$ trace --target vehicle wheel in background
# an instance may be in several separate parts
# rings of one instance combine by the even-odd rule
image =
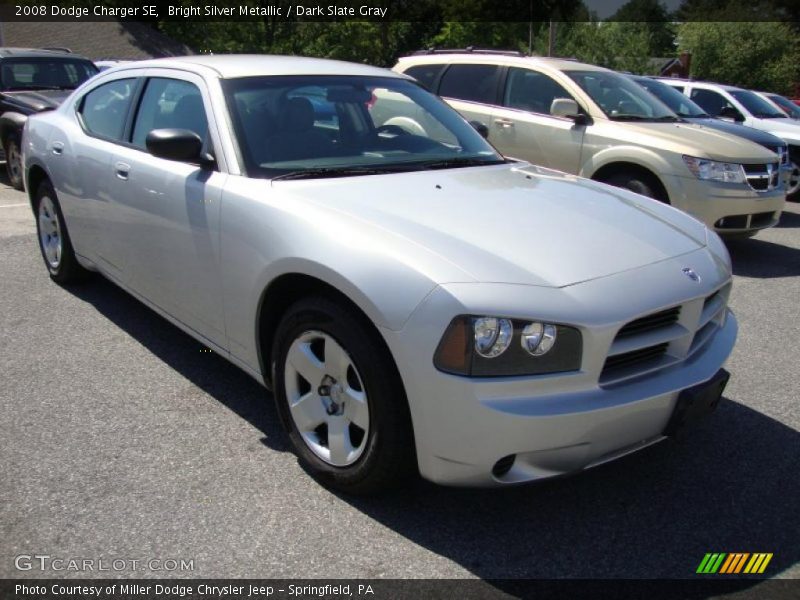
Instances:
[[[634,192],[660,201],[669,204],[669,200],[661,189],[661,186],[651,177],[644,173],[619,173],[604,180],[603,182],[616,187],[627,189]]]
[[[6,160],[6,170],[11,186],[18,190],[23,190],[23,184],[22,163],[21,150],[19,140],[16,134],[10,134],[6,139],[4,143],[4,149]]]
[[[790,151],[790,171],[786,183],[787,200],[796,202],[800,200],[800,150],[792,149]]]

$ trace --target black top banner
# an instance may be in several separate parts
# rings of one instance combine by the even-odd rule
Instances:
[[[126,21],[273,21],[306,22],[317,21],[387,21],[430,22],[433,18],[454,22],[576,22],[603,19],[617,14],[617,20],[657,21],[800,21],[800,9],[788,0],[731,0],[724,2],[716,0],[668,0],[655,12],[616,12],[627,5],[623,0],[451,0],[169,0],[50,0],[0,0],[0,21],[97,21],[110,19]]]

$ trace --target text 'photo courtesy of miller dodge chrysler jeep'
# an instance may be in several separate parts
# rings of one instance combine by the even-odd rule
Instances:
[[[128,63],[101,72],[56,109],[27,119],[24,136],[24,174],[44,264],[54,282],[67,284],[96,270],[270,388],[295,450],[311,474],[328,485],[354,493],[374,492],[416,474],[449,485],[502,486],[583,470],[673,436],[716,407],[729,376],[722,366],[734,346],[738,323],[727,307],[731,283],[729,252],[711,226],[724,215],[705,214],[709,227],[677,209],[632,192],[501,156],[455,110],[407,76],[364,65],[294,57],[216,55]],[[759,191],[706,177],[708,157],[676,158],[668,188],[676,204],[690,209],[697,189],[738,198],[744,208]],[[667,107],[648,107],[632,90],[647,93],[626,78],[630,118],[652,108],[664,125],[641,122],[640,138],[652,127],[677,128]],[[761,146],[719,135],[727,160],[769,161],[776,156]],[[574,91],[606,87],[609,73],[576,66]],[[546,165],[562,168],[572,150],[568,134],[552,136]],[[592,122],[616,128],[623,119],[603,118],[587,91],[581,98]],[[559,104],[565,131],[579,113],[576,101],[565,97]],[[690,149],[694,130],[661,133],[664,147],[671,136]],[[764,201],[778,214],[784,197]]]

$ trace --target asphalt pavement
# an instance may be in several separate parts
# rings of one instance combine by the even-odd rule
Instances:
[[[68,289],[50,282],[37,249],[33,219],[24,195],[0,182],[0,577],[122,576],[157,577],[376,577],[451,578],[588,577],[691,578],[706,552],[773,552],[766,576],[800,578],[800,204],[789,204],[780,225],[749,240],[730,244],[735,273],[731,304],[740,322],[739,341],[728,364],[732,378],[719,410],[681,441],[670,441],[577,476],[512,489],[490,490],[447,489],[423,482],[389,496],[358,500],[334,494],[312,481],[289,450],[268,393],[246,375],[100,277]],[[39,554],[61,559],[82,558],[127,561],[121,571],[17,570],[14,557]],[[168,560],[186,561],[186,569],[174,568]]]

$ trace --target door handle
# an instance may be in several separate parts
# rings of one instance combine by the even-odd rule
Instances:
[[[64,143],[59,141],[57,141],[52,143],[51,149],[53,154],[56,155],[61,155],[63,152],[64,147]]]
[[[506,128],[506,129],[515,127],[514,126],[514,122],[512,120],[501,118],[499,118],[494,120],[495,124],[502,128]]]
[[[130,166],[126,163],[122,162],[117,162],[114,166],[115,173],[118,178],[122,180],[127,180],[129,175],[130,170]]]

